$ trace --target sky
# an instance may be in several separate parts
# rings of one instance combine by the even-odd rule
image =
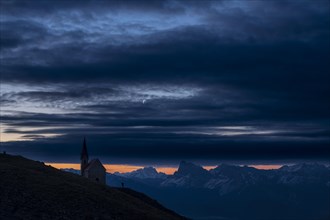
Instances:
[[[326,0],[258,0],[180,1],[176,0],[124,1],[71,1],[39,0],[33,1],[11,0],[0,0],[1,35],[0,39],[1,143],[0,150],[51,163],[79,163],[82,140],[86,137],[90,156],[99,158],[106,164],[148,165],[171,166],[181,160],[197,161],[205,165],[215,165],[223,161],[239,161],[252,164],[280,163],[295,160],[328,160],[330,156],[330,74],[330,2]]]

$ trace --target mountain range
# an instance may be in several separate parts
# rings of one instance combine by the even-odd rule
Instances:
[[[166,179],[167,177],[166,173],[158,172],[155,168],[151,167],[146,167],[144,168],[138,169],[134,171],[125,173],[121,173],[117,172],[114,173],[115,175],[124,177],[128,178],[145,179]]]
[[[159,202],[181,214],[194,219],[245,219],[299,220],[305,219],[312,220],[321,220],[330,219],[330,169],[326,165],[315,163],[310,163],[298,164],[290,166],[282,166],[281,168],[272,170],[262,170],[247,166],[241,166],[226,164],[222,164],[211,170],[207,170],[200,166],[186,161],[181,161],[177,170],[172,176],[157,172],[155,168],[149,167],[123,174],[117,173],[111,174],[107,173],[107,183],[112,186],[120,187],[122,182],[127,187],[145,193],[150,196],[157,199]]]

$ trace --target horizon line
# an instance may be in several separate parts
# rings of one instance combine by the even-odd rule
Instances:
[[[146,167],[151,167],[155,168],[158,172],[162,172],[168,175],[172,175],[176,171],[177,171],[179,167],[169,166],[141,166],[137,165],[117,164],[103,164],[103,165],[106,169],[107,174],[108,173],[115,173],[117,172],[122,173],[126,173],[138,170],[138,169],[142,169]],[[51,163],[45,162],[46,165],[49,165],[55,168],[60,169],[71,169],[80,170],[80,163]],[[252,165],[247,165],[245,166],[252,167],[261,170],[267,170],[278,169],[284,165],[284,164],[269,165],[269,164],[260,165],[250,164]],[[204,169],[209,170],[216,168],[219,165],[209,166],[205,166],[201,165]],[[240,166],[244,166],[246,165],[238,165]]]

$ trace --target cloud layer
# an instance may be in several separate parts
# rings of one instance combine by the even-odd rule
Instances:
[[[69,161],[79,150],[82,136],[86,135],[90,141],[95,155],[103,155],[105,160],[117,158],[164,159],[247,159],[324,158],[329,156],[330,110],[329,98],[330,18],[329,1],[322,0],[310,1],[193,1],[87,1],[83,3],[75,1],[9,1],[1,1],[1,131],[2,147],[8,151],[31,155],[36,158]]]

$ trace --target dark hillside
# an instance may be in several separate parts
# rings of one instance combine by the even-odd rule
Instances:
[[[140,193],[130,190],[123,190],[96,184],[86,179],[76,175],[58,170],[49,166],[45,166],[43,163],[34,161],[18,156],[4,155],[0,153],[0,219],[118,219],[183,219],[182,217],[163,207],[154,200]]]

